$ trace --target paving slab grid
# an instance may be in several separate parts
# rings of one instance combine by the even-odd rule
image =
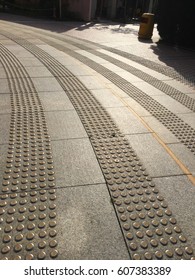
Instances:
[[[87,23],[75,22],[56,22],[1,14],[0,27],[0,227],[0,259],[136,259],[194,259],[195,239],[195,69],[195,52],[157,44],[159,38],[155,28],[152,40],[140,41],[137,37],[139,26],[135,24],[124,25],[111,22]]]

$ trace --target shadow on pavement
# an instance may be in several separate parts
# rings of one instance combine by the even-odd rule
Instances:
[[[101,31],[106,30],[114,34],[124,34],[137,35],[137,30],[132,28],[137,25],[139,23],[132,23],[132,27],[131,29],[131,24],[126,24],[117,22],[113,22],[105,20],[95,21],[87,23],[86,22],[68,21],[58,21],[50,19],[36,18],[28,16],[23,16],[5,13],[0,13],[0,20],[16,23],[24,25],[58,33],[63,33],[68,31],[74,29],[81,32],[85,30],[90,28]],[[159,43],[155,43],[151,40],[139,39],[138,37],[138,42],[147,44],[151,44],[150,48],[151,48],[153,52],[158,58],[161,61],[166,65],[173,68],[195,87],[195,52],[188,50],[183,49],[173,46]]]
[[[87,22],[87,23],[83,21],[72,21],[69,19],[61,21],[50,18],[37,18],[29,16],[18,15],[7,13],[0,13],[0,19],[3,20],[15,23],[26,25],[32,27],[39,28],[50,31],[58,33],[61,33],[74,29],[78,31],[81,31],[92,28],[98,30],[109,30],[114,33],[134,34],[137,35],[137,32],[132,28],[125,28],[126,24],[122,24],[119,22],[113,22],[108,20],[104,20]],[[136,25],[136,22],[131,24]]]
[[[155,44],[156,45],[151,45],[151,49],[153,50],[154,54],[158,56],[158,59],[168,66],[171,67],[181,75],[195,87],[195,52],[190,50],[179,48],[176,46],[167,45],[159,43]]]

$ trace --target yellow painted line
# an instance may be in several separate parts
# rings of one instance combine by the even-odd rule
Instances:
[[[187,167],[179,160],[173,152],[163,141],[154,131],[153,134],[153,135],[156,140],[162,145],[167,152],[173,159],[178,165],[181,169],[187,176],[194,186],[195,184],[195,178],[191,173]]]
[[[166,151],[173,159],[181,169],[186,175],[193,185],[195,185],[195,178],[191,173],[191,172],[177,157],[173,152],[163,141],[157,133],[145,122],[143,118],[138,115],[126,102],[123,98],[118,95],[113,89],[110,89],[115,96],[120,99],[121,102],[125,105],[127,109],[137,117],[148,130],[149,131],[151,132],[153,136],[162,146]]]
[[[116,91],[109,87],[109,81],[107,84],[106,81],[107,79],[100,74],[93,70],[88,66],[84,64],[82,65],[90,72],[91,72],[93,76],[95,72],[96,74],[96,78],[98,79],[105,84],[106,88],[108,88],[112,93],[114,95],[121,101],[130,112],[134,114],[147,129],[147,130],[151,132],[153,136],[161,145],[172,158],[177,164],[184,173],[186,175],[193,185],[195,185],[195,178],[192,174],[190,170],[182,163],[180,159],[178,159],[176,155],[173,152],[163,141],[157,133],[145,122],[143,118],[138,115],[126,102],[121,96],[116,93]]]

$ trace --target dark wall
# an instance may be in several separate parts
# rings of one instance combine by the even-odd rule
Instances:
[[[4,0],[6,11],[9,12],[22,14],[26,15],[39,16],[52,16],[53,14],[54,3],[58,1],[56,0]],[[0,0],[2,2],[4,1],[2,0]]]
[[[195,0],[160,0],[158,5],[156,18],[158,31],[162,39],[168,42],[191,47],[195,47]]]

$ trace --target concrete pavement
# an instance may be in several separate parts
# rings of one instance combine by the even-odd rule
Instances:
[[[195,246],[195,167],[195,121],[194,117],[195,103],[195,54],[190,51],[156,44],[159,39],[156,30],[151,41],[139,41],[137,37],[138,25],[121,25],[117,23],[105,22],[100,23],[56,22],[1,14],[0,49],[0,164],[1,205],[0,212],[1,230],[0,259],[193,259]]]

